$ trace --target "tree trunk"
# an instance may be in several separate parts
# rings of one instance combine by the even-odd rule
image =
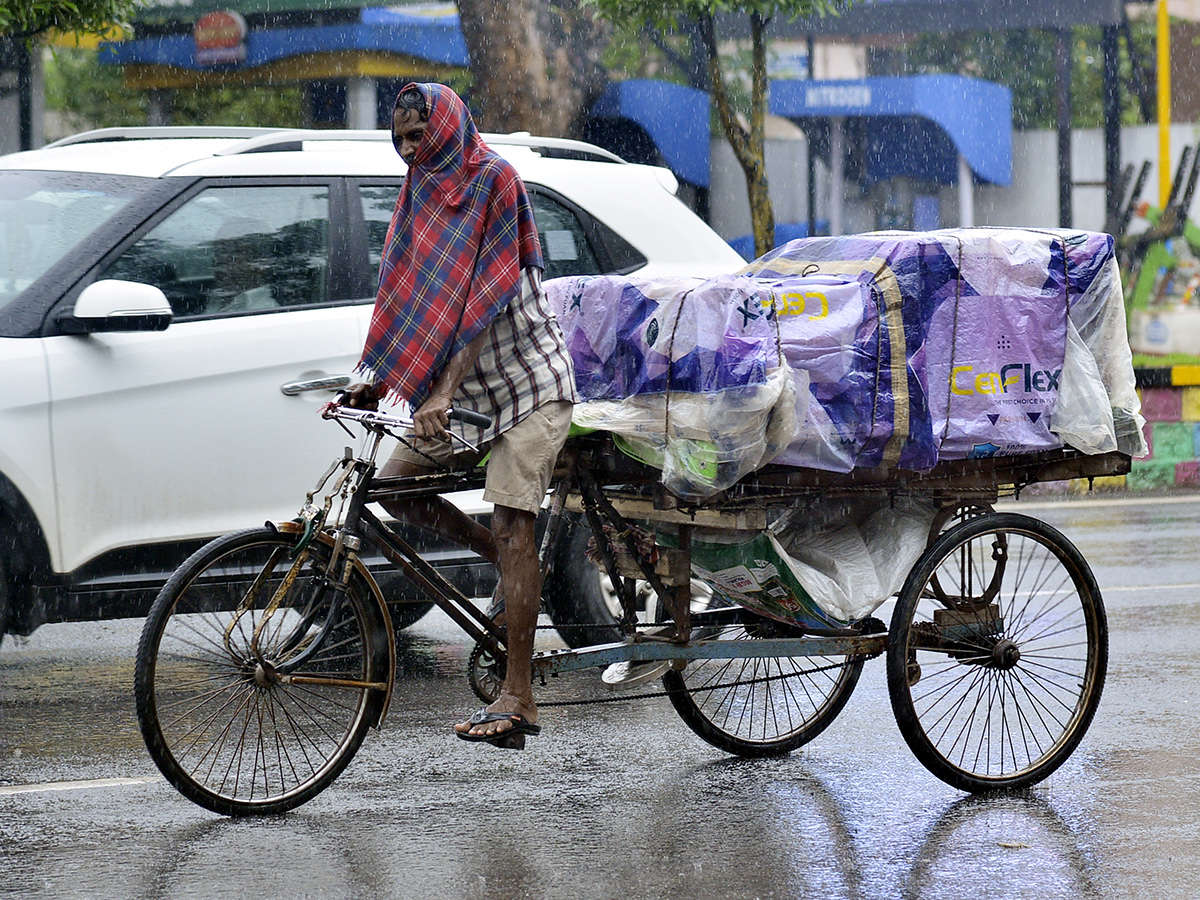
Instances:
[[[600,56],[610,37],[611,27],[582,7],[579,0],[458,0],[461,28],[469,51],[474,82],[471,105],[477,110],[480,130],[499,132],[526,131],[543,136],[579,136],[586,111],[603,90],[608,81]]]
[[[700,17],[700,29],[706,49],[713,97],[722,127],[746,178],[756,256],[761,256],[774,247],[774,218],[765,163],[765,121],[767,104],[766,19],[755,12],[751,17],[752,51],[751,109],[748,129],[739,119],[722,72],[713,16],[709,14]]]

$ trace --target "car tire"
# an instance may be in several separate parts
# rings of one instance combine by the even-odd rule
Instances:
[[[11,590],[4,562],[0,558],[0,645],[4,644],[3,639],[6,633],[11,611]]]
[[[400,571],[388,571],[376,574],[377,583],[383,596],[386,600],[393,628],[397,635],[420,620],[435,606],[432,601],[399,602],[399,598],[403,598],[414,595],[417,589]]]
[[[621,640],[612,590],[605,590],[604,584],[607,580],[598,566],[587,557],[587,546],[592,533],[582,517],[572,516],[567,520],[552,552],[552,567],[542,591],[547,613],[565,643],[573,649]]]
[[[389,605],[388,609],[394,630],[398,633],[415,624],[434,608],[434,603],[426,601],[411,603],[394,603]]]

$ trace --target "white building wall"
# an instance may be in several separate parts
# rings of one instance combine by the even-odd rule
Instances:
[[[723,140],[714,140],[711,145],[711,180],[709,200],[710,224],[723,238],[730,239],[751,234],[748,193],[744,173],[729,144]],[[801,222],[807,219],[807,142],[802,137],[767,139],[765,150],[768,183],[777,222]]]
[[[976,184],[973,192],[976,225],[1043,227],[1058,227],[1057,135],[1052,130],[1013,133],[1013,178],[1011,186]],[[1072,135],[1073,195],[1073,227],[1101,231],[1105,226],[1104,152],[1102,128],[1076,130]],[[726,239],[748,234],[751,228],[743,174],[725,141],[712,142],[712,187],[710,196],[713,228]],[[778,223],[807,221],[805,141],[769,141],[768,175]],[[1158,206],[1158,142],[1157,125],[1126,127],[1121,134],[1121,165],[1133,164],[1135,177],[1144,160],[1152,164],[1141,198]],[[874,230],[880,211],[879,191],[862,192],[857,185],[846,183],[845,230],[850,233]],[[1172,125],[1170,154],[1172,176],[1186,145],[1200,146],[1200,124],[1189,123]],[[951,184],[939,190],[942,228],[959,225],[957,186]],[[828,169],[819,159],[816,164],[817,220],[828,220]],[[1192,198],[1191,217],[1200,222],[1200,187]]]

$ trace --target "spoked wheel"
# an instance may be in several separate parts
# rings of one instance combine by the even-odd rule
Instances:
[[[298,538],[265,528],[223,536],[196,552],[169,580],[151,608],[138,648],[135,688],[139,724],[150,754],[166,778],[189,799],[215,812],[230,815],[279,813],[305,803],[330,784],[351,759],[383,706],[389,663],[386,627],[374,606],[370,586],[360,577],[352,577],[347,591],[334,590],[320,576],[329,551],[316,540],[299,554],[292,553]]]
[[[845,705],[860,676],[865,659],[861,656],[807,656],[791,658],[743,658],[693,660],[681,671],[670,670],[663,678],[670,700],[685,723],[699,736],[720,750],[746,757],[759,757],[787,753],[814,739],[831,723]],[[795,634],[788,627],[743,611],[739,623],[723,625],[708,634],[698,628],[698,636],[708,640],[751,641]]]
[[[1099,588],[1081,553],[1060,533],[1045,523],[1020,514],[1002,513],[967,520],[947,530],[927,551],[910,574],[897,601],[891,625],[887,655],[889,693],[900,730],[915,755],[931,772],[956,788],[974,792],[1025,787],[1046,778],[1065,761],[1084,736],[1100,700],[1107,664],[1107,625]]]

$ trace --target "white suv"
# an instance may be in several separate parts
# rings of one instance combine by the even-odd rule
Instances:
[[[91,131],[35,151],[0,157],[0,383],[7,387],[0,402],[0,633],[27,634],[44,622],[141,614],[171,570],[202,541],[228,531],[294,515],[305,491],[347,441],[343,431],[318,417],[316,408],[353,377],[373,302],[381,245],[405,170],[387,133],[229,129],[140,128]],[[531,194],[550,277],[583,273],[712,274],[738,269],[741,257],[674,197],[675,179],[663,169],[628,164],[592,145],[516,135],[484,138],[516,166]],[[430,557],[467,590],[483,590],[490,575],[470,553],[429,546]]]

